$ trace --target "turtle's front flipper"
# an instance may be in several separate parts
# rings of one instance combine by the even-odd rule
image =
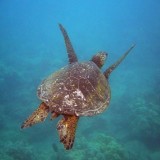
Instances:
[[[112,65],[104,72],[104,76],[107,78],[108,78],[111,72],[122,62],[129,53],[135,46],[136,45],[132,45],[122,56],[122,57],[119,58],[117,62],[116,62]]]
[[[24,128],[32,126],[32,125],[37,123],[40,122],[44,121],[47,116],[49,111],[49,107],[43,103],[41,103],[37,110],[33,112],[31,116],[22,124],[21,128]]]
[[[64,115],[64,118],[59,121],[57,126],[58,134],[59,132],[60,142],[62,142],[64,145],[65,149],[69,150],[70,149],[72,148],[74,141],[76,129],[77,124],[79,117],[76,116]]]
[[[76,54],[72,46],[71,42],[67,33],[63,26],[60,24],[59,25],[60,29],[63,35],[65,42],[68,55],[69,61],[70,64],[78,61]]]

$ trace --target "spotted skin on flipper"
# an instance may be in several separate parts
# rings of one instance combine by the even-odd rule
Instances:
[[[68,150],[72,148],[73,146],[75,135],[77,124],[79,117],[76,116],[64,115],[64,118],[59,121],[57,126],[58,134],[59,132],[60,142],[64,144],[65,149]]]
[[[38,123],[39,122],[43,122],[46,118],[48,114],[49,110],[49,108],[45,103],[41,103],[38,109],[34,111],[30,117],[22,124],[21,128],[26,128],[32,126],[34,124]]]

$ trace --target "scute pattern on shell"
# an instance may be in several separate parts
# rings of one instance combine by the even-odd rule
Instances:
[[[60,114],[64,114],[82,116],[90,116],[103,112],[106,107],[108,106],[110,99],[110,89],[108,83],[106,79],[99,69],[94,63],[90,61],[91,62],[87,62],[79,63],[77,62],[69,65],[61,69],[53,74],[43,81],[41,85],[39,87],[37,92],[40,99],[50,107],[50,111],[52,111],[56,112]]]

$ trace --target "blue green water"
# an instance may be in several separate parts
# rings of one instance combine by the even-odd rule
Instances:
[[[100,0],[65,0],[26,0],[0,0],[0,114],[0,159],[6,160],[100,160],[160,160],[160,53],[160,0]],[[111,88],[112,96],[111,102],[109,108],[102,114],[92,117],[82,117],[79,122],[74,145],[72,150],[66,151],[60,142],[56,129],[57,123],[61,117],[50,122],[50,117],[44,122],[23,130],[20,129],[22,122],[36,109],[40,102],[37,97],[36,93],[37,87],[46,76],[66,65],[68,61],[63,38],[57,24],[62,23],[67,30],[80,61],[90,60],[93,55],[98,51],[107,51],[109,56],[102,70],[104,70],[116,60],[134,43],[137,45],[124,61],[111,75],[109,80]]]

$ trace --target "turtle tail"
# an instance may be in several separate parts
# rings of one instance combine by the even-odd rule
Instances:
[[[121,57],[113,64],[104,72],[104,76],[108,79],[109,76],[114,69],[122,62],[129,53],[135,46],[135,44],[131,46],[122,56],[123,57]]]

